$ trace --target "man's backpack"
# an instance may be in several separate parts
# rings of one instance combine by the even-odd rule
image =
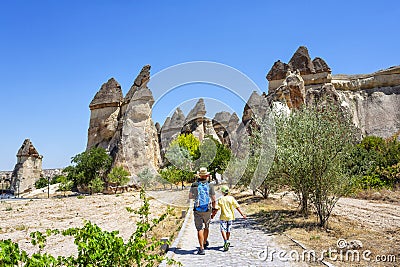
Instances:
[[[205,212],[209,210],[210,204],[210,198],[209,194],[210,186],[208,182],[202,183],[203,182],[198,182],[198,184],[197,188],[198,192],[197,197],[195,203],[195,209],[196,211]]]

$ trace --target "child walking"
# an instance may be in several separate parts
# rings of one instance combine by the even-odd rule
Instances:
[[[245,220],[247,216],[242,212],[238,203],[234,197],[229,194],[229,188],[225,185],[221,187],[221,192],[224,194],[217,201],[216,209],[213,208],[212,219],[220,209],[221,210],[220,219],[220,228],[222,236],[224,240],[224,245],[223,247],[224,251],[228,251],[230,245],[229,241],[231,230],[232,222],[235,220],[234,211],[236,208]]]

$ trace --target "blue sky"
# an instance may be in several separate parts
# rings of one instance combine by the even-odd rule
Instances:
[[[124,94],[128,91],[133,81],[144,64],[152,64],[152,75],[175,64],[192,61],[215,61],[235,68],[249,77],[263,91],[267,90],[266,74],[276,60],[288,61],[300,44],[307,46],[312,58],[319,56],[327,62],[334,74],[343,73],[348,74],[367,73],[400,64],[400,30],[398,19],[400,15],[400,3],[396,1],[184,1],[61,1],[33,1],[3,0],[0,9],[0,55],[1,99],[0,110],[2,126],[0,137],[0,170],[12,170],[16,162],[16,153],[24,140],[29,137],[43,158],[43,168],[57,168],[69,165],[71,157],[85,150],[90,114],[88,105],[102,84],[112,76],[121,84]],[[223,95],[225,91],[210,85],[183,85],[194,94],[189,97],[208,97],[207,90],[215,94],[211,96],[218,100],[218,94]],[[166,115],[177,106],[165,100],[161,111],[153,116],[156,121],[163,122]],[[242,109],[240,101],[226,100],[233,109]]]

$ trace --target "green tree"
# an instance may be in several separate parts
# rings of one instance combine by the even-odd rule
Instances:
[[[100,186],[100,182],[105,180],[107,171],[109,171],[112,162],[112,158],[108,155],[105,149],[99,147],[97,148],[92,148],[73,157],[71,162],[73,165],[66,167],[64,171],[67,175],[68,179],[74,182],[74,186],[82,186],[87,187],[91,184],[92,189],[95,184]]]
[[[200,156],[199,151],[200,143],[199,139],[192,134],[180,134],[177,138],[170,143],[170,146],[178,145],[183,148],[187,149],[189,153],[191,158],[195,160],[196,159]]]
[[[240,179],[246,168],[247,163],[246,160],[235,156],[232,156],[227,168],[223,174],[224,180],[228,180],[227,181],[229,188],[231,188],[235,185],[237,184]]]
[[[49,182],[46,178],[42,177],[40,179],[35,182],[35,188],[37,189],[44,188],[48,186],[48,182]]]
[[[248,140],[242,140],[242,150],[245,149],[248,153],[247,157],[245,156],[242,160],[246,161],[246,167],[244,173],[239,181],[239,185],[248,187],[252,190],[254,195],[258,192],[261,193],[264,198],[268,197],[269,193],[275,189],[276,180],[276,176],[268,174],[274,158],[276,146],[275,129],[274,118],[272,113],[267,111],[263,112],[253,113],[251,122],[248,126]]]
[[[164,190],[166,189],[166,185],[170,184],[172,185],[172,183],[170,183],[167,179],[163,178],[161,174],[157,174],[159,175],[156,175],[155,180],[162,185]]]
[[[196,167],[195,162],[200,156],[200,143],[199,139],[192,134],[181,134],[174,140],[170,144],[168,149],[166,153],[166,157],[170,163],[167,165],[171,165],[175,166],[167,171],[172,174],[173,172],[174,182],[180,182],[183,190],[184,186],[184,183],[192,180],[194,176],[193,172],[194,172]],[[170,178],[172,179],[172,175]]]
[[[396,186],[400,181],[399,177],[400,173],[396,172],[398,164],[400,163],[400,142],[395,139],[390,139],[386,140],[380,137],[372,136],[367,136],[358,144],[352,147],[351,153],[348,160],[347,168],[350,175],[352,175],[358,187],[362,189],[375,188],[379,189],[383,187],[392,188]]]
[[[35,182],[35,188],[40,189],[48,186],[48,183],[53,184],[59,183],[58,182],[57,180],[60,175],[55,175],[57,176],[53,176],[50,180],[50,176],[49,178],[40,177],[40,179]]]
[[[290,185],[299,197],[302,211],[306,216],[308,213],[308,201],[310,200],[317,213],[320,226],[326,226],[332,210],[338,200],[349,188],[351,180],[345,171],[345,162],[349,148],[355,140],[355,132],[351,119],[343,115],[338,108],[332,105],[327,105],[323,107],[304,107],[299,110],[294,110],[290,116],[280,116],[277,120],[277,162],[287,184]]]
[[[199,148],[200,152],[200,157],[198,161],[196,169],[203,167],[207,167],[212,175],[215,175],[216,172],[223,173],[226,169],[230,160],[231,156],[231,150],[223,144],[222,144],[211,136],[207,136],[201,144]]]
[[[105,186],[105,182],[100,177],[96,177],[96,178],[90,181],[88,187],[90,191],[91,194],[98,193],[102,192],[103,191]]]
[[[68,180],[69,179],[65,176],[61,175],[57,177],[57,181],[59,184],[59,189],[57,190],[64,192],[64,197],[66,191],[70,191],[72,189],[73,183],[72,181]]]
[[[155,175],[153,174],[149,168],[144,168],[138,175],[139,183],[144,190],[151,186],[154,181],[154,179]]]
[[[163,180],[168,182],[168,184],[169,182],[172,190],[173,183],[178,189],[178,184],[181,183],[182,183],[182,177],[184,177],[184,173],[185,171],[179,169],[174,166],[170,165],[160,170],[160,175]]]
[[[108,181],[114,183],[116,183],[118,187],[119,186],[127,184],[130,180],[129,175],[130,177],[130,173],[121,166],[117,166],[112,169],[108,175]],[[117,188],[116,186],[115,193],[117,192]]]
[[[178,143],[171,143],[165,155],[169,162],[169,164],[171,164],[178,168],[189,172],[193,171],[193,158],[191,155],[189,150],[185,147],[180,146]]]

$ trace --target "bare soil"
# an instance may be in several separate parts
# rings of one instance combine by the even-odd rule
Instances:
[[[327,230],[317,226],[317,217],[312,213],[306,219],[298,213],[298,204],[294,195],[287,192],[272,195],[269,199],[265,200],[260,197],[251,195],[246,192],[237,194],[238,199],[246,208],[247,212],[251,213],[267,229],[274,234],[283,235],[302,245],[308,250],[313,250],[321,254],[323,250],[336,249],[338,258],[325,256],[325,260],[337,266],[400,266],[400,202],[387,202],[379,200],[365,200],[349,198],[340,199],[334,209]],[[361,241],[362,247],[356,249],[361,256],[359,260],[346,259],[347,248],[342,250],[344,257],[340,259],[338,240],[344,240],[348,243],[354,240]],[[370,250],[369,260],[362,260],[362,253]],[[378,261],[383,258],[386,261]],[[300,249],[300,253],[305,250]]]
[[[10,239],[19,244],[20,248],[26,251],[30,254],[39,250],[31,244],[30,232],[39,231],[43,232],[48,229],[57,229],[62,230],[74,227],[82,227],[85,221],[90,221],[96,224],[102,229],[108,231],[118,230],[120,235],[126,241],[135,230],[138,215],[127,212],[126,207],[136,209],[141,206],[142,202],[138,192],[128,192],[123,194],[111,195],[73,196],[66,197],[54,195],[50,198],[11,200],[0,200],[0,239]],[[66,256],[76,254],[77,250],[71,237],[65,237],[61,235],[48,237],[45,251],[55,256],[61,255]],[[166,220],[161,223],[153,235],[158,238],[167,237],[176,234],[181,226],[180,209],[175,209],[173,213]],[[150,198],[151,218],[160,215],[166,211],[166,205],[154,199]],[[47,197],[47,191],[46,194],[40,197]]]

